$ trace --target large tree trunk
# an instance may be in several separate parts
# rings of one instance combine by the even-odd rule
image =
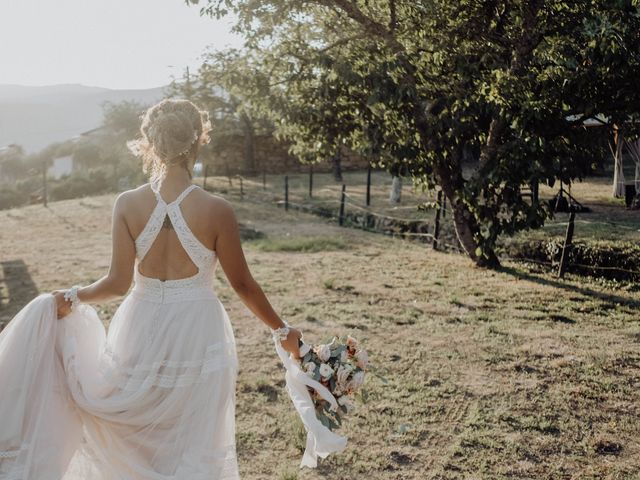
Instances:
[[[462,247],[467,254],[478,266],[494,268],[501,266],[499,260],[493,249],[488,249],[485,245],[480,256],[476,250],[480,247],[474,236],[478,230],[477,223],[469,211],[463,203],[459,201],[457,202],[451,202],[456,233]]]
[[[474,216],[457,194],[458,191],[462,191],[464,187],[464,179],[459,167],[459,162],[454,162],[446,166],[441,165],[436,168],[436,173],[440,185],[451,206],[456,234],[461,246],[467,255],[479,266],[492,268],[496,268],[500,266],[499,260],[492,246],[484,245],[479,255],[478,250],[481,246],[477,240],[480,229],[478,224]]]

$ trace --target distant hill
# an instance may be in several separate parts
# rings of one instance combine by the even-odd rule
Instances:
[[[127,100],[147,104],[155,103],[164,97],[164,87],[139,90],[117,90],[73,84],[66,84],[46,86],[0,85],[0,147],[13,143],[22,145],[27,153],[40,150],[51,143],[66,140],[100,125],[102,120],[102,103],[106,101],[117,102]]]

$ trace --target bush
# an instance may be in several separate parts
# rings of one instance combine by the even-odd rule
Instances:
[[[34,175],[27,178],[16,181],[15,185],[15,189],[20,192],[25,192],[26,195],[35,194],[41,194],[43,185],[42,175]]]
[[[16,189],[12,188],[4,187],[0,189],[0,209],[7,209],[15,207],[21,206],[27,203],[29,197],[27,193],[23,190]]]
[[[148,181],[146,175],[143,173],[142,168],[139,164],[128,161],[122,161],[118,163],[117,170],[115,174],[116,178],[112,178],[112,183],[115,189],[119,189],[119,182],[123,179],[128,179],[129,188],[146,183]]]
[[[50,196],[51,200],[60,200],[76,198],[91,195],[96,195],[115,190],[106,171],[102,169],[95,169],[86,173],[82,172],[74,173],[58,181],[50,190]]]
[[[120,161],[116,168],[110,165],[85,171],[75,172],[58,180],[48,180],[48,198],[52,201],[69,199],[118,191],[145,183],[147,179],[140,166],[130,161]],[[42,195],[42,175],[34,175],[17,181],[11,186],[0,186],[0,209],[12,208],[28,204],[31,194]]]
[[[640,245],[632,242],[621,242],[599,241],[575,241],[569,251],[567,271],[595,277],[626,281],[640,281]],[[513,258],[545,263],[551,266],[557,266],[560,262],[564,240],[561,236],[545,240],[532,240],[513,243],[506,248],[506,253]]]

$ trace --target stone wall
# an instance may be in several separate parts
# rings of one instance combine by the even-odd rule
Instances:
[[[269,174],[277,174],[307,172],[309,169],[309,165],[301,163],[298,159],[287,152],[287,146],[270,136],[255,136],[255,164],[256,174],[260,174],[264,171]],[[204,163],[209,165],[208,169],[209,175],[226,175],[247,174],[244,165],[244,138],[239,135],[225,141],[225,147],[220,148],[203,158]],[[347,149],[342,150],[342,167],[343,171],[367,169],[367,159]],[[324,162],[313,165],[314,172],[332,172],[331,158]]]

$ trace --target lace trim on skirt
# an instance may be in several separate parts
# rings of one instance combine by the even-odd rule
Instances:
[[[238,363],[235,341],[212,343],[206,350],[203,358],[195,360],[180,361],[164,360],[154,362],[150,364],[141,364],[130,367],[123,367],[123,362],[116,354],[109,350],[105,350],[101,369],[107,381],[126,391],[143,389],[153,386],[157,386],[166,388],[183,387],[206,381],[210,373],[226,368],[238,369]]]

